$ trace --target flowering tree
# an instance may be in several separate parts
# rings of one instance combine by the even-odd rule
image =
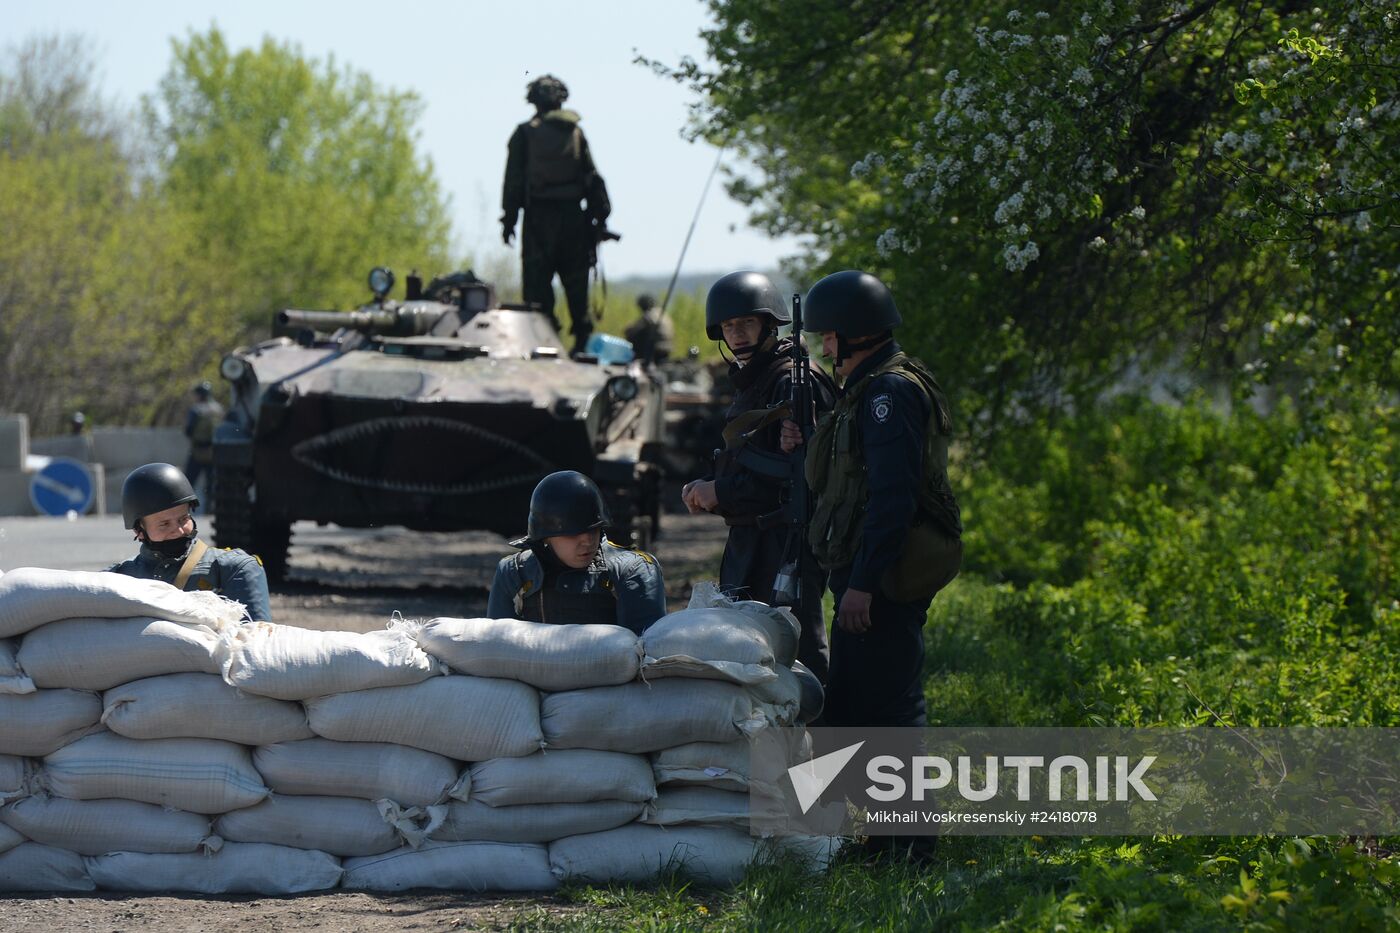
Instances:
[[[1396,176],[1400,148],[1400,7],[1375,0],[1338,0],[1324,9],[1300,3],[1070,1],[1047,11],[980,4],[974,12],[905,0],[710,0],[716,26],[705,34],[715,69],[684,61],[670,73],[701,91],[694,130],[735,144],[756,162],[765,182],[731,184],[770,231],[814,234],[816,244],[801,273],[864,265],[890,278],[910,327],[906,338],[940,367],[982,426],[1093,396],[1128,373],[1204,366],[1206,371],[1313,388],[1338,377],[1400,387],[1400,324],[1394,309],[1400,252]]]

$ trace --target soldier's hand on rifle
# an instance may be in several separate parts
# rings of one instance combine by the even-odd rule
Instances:
[[[794,421],[784,419],[781,424],[780,445],[784,453],[790,453],[803,443],[802,431]]]
[[[870,608],[873,594],[848,588],[844,593],[837,611],[837,622],[842,629],[852,634],[863,634],[871,628]]]

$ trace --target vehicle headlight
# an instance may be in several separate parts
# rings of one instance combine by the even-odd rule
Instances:
[[[610,396],[617,400],[625,402],[636,398],[639,391],[638,383],[633,377],[624,375],[611,378],[605,386]]]
[[[369,274],[368,281],[369,287],[376,298],[381,299],[391,291],[395,282],[394,272],[385,267],[375,267]]]
[[[242,381],[249,371],[248,363],[237,356],[229,355],[223,358],[220,365],[220,375],[232,384]]]

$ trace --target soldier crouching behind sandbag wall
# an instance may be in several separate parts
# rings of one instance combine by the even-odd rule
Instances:
[[[500,560],[489,596],[487,616],[547,623],[618,624],[639,634],[667,612],[661,568],[652,555],[614,545],[602,531],[611,522],[600,491],[593,481],[577,471],[561,471],[543,477],[532,494],[526,537],[510,542],[521,551]]]
[[[271,621],[268,582],[260,561],[242,550],[211,548],[198,538],[193,511],[199,501],[187,477],[176,467],[167,463],[150,463],[131,471],[122,487],[123,526],[134,531],[136,539],[142,542],[138,556],[108,568],[113,572],[139,578],[162,580],[182,590],[211,591],[243,604],[250,620]]]

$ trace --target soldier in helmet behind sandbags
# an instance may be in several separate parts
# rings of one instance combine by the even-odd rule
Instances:
[[[890,291],[876,277],[859,271],[843,271],[823,278],[812,287],[805,302],[807,328],[822,335],[824,354],[831,357],[842,386],[833,412],[818,423],[805,463],[815,505],[808,535],[815,555],[830,572],[829,583],[836,605],[823,726],[904,726],[925,724],[923,628],[932,597],[958,573],[962,554],[960,512],[948,481],[947,454],[952,425],[947,398],[926,365],[902,352],[892,333],[902,321]],[[789,421],[782,428],[782,447],[793,450],[802,437]]]
[[[729,373],[736,394],[725,416],[725,449],[716,456],[714,474],[688,483],[681,494],[690,512],[708,511],[722,516],[730,529],[720,569],[720,584],[730,596],[773,603],[776,578],[784,562],[788,533],[785,526],[761,527],[759,521],[782,507],[783,481],[743,463],[745,449],[780,457],[780,407],[790,399],[792,380],[791,337],[779,338],[777,328],[792,321],[789,305],[770,280],[760,272],[739,271],[720,277],[710,289],[706,303],[706,328],[709,338],[722,342],[735,357]],[[804,555],[799,620],[801,624],[798,659],[824,681],[827,669],[827,642],[821,603],[826,575],[810,553]],[[813,410],[819,415],[831,409],[836,388],[825,373],[813,365],[810,376]]]
[[[271,621],[268,583],[260,561],[242,550],[211,548],[198,538],[193,510],[199,501],[187,477],[176,467],[167,463],[150,463],[131,471],[122,487],[123,526],[134,531],[142,546],[136,557],[111,567],[111,571],[134,577],[161,580],[184,590],[212,591],[243,604],[250,620]]]
[[[639,634],[666,613],[665,592],[660,566],[652,555],[612,544],[602,530],[611,522],[599,488],[590,478],[573,470],[550,473],[539,482],[531,497],[527,536],[510,543],[521,550],[500,560],[489,595],[488,618],[510,618],[547,623],[585,623],[621,625]]]
[[[610,204],[601,175],[597,171],[577,113],[562,107],[569,89],[556,77],[545,74],[528,85],[526,101],[536,107],[536,116],[518,126],[509,140],[502,198],[502,236],[504,244],[511,245],[519,212],[525,211],[522,241],[522,293],[526,303],[535,303],[552,318],[554,306],[553,278],[557,272],[570,310],[575,353],[583,351],[593,328],[588,309],[588,277],[598,236],[605,233]]]

